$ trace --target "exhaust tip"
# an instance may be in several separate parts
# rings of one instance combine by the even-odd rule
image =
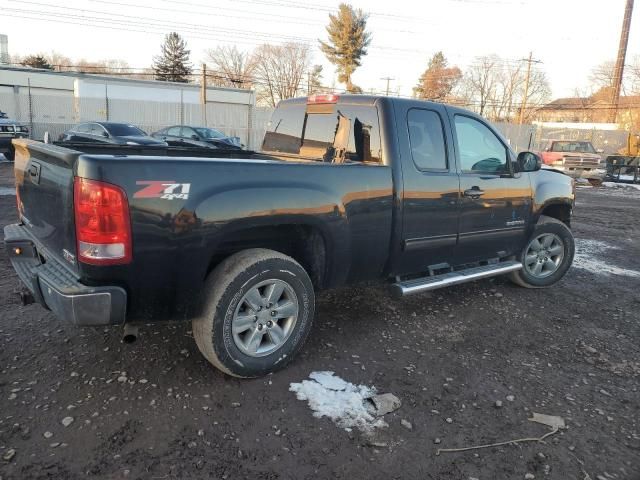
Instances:
[[[125,324],[122,337],[122,343],[129,344],[133,343],[137,340],[138,332],[138,327],[127,324]]]

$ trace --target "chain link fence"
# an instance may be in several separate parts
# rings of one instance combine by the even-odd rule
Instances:
[[[6,112],[10,117],[30,126],[31,138],[42,140],[46,131],[56,140],[63,132],[79,122],[90,121],[115,121],[133,124],[150,133],[168,126],[180,124],[206,126],[222,131],[226,135],[239,137],[247,148],[255,150],[260,148],[273,109],[243,104],[207,102],[205,110],[199,103],[110,99],[106,94],[104,98],[77,98],[68,90],[55,94],[21,90],[18,94],[0,90],[0,110]],[[591,141],[596,149],[603,150],[605,154],[613,154],[626,145],[627,132],[620,130],[608,130],[547,127],[536,125],[522,125],[506,123],[495,123],[496,128],[502,133],[516,152],[526,150],[541,151],[549,139]]]
[[[25,91],[21,89],[20,93],[0,92],[0,111],[7,113],[9,117],[29,126],[32,139],[42,140],[47,131],[52,139],[57,139],[63,132],[79,122],[92,121],[110,121],[134,124],[150,134],[167,126],[182,124],[215,128],[229,136],[239,137],[242,143],[252,150],[260,148],[264,134],[272,109],[257,108],[251,105],[208,101],[205,110],[201,104],[182,102],[127,100],[107,98],[77,98],[69,90],[55,94]]]
[[[604,130],[592,128],[575,128],[551,127],[539,125],[524,125],[505,123],[494,123],[495,126],[509,142],[511,146],[516,152],[528,150],[535,151],[542,151],[549,140],[571,140],[590,141],[596,150],[602,150],[605,155],[610,155],[625,147],[627,142],[628,132],[621,130]]]

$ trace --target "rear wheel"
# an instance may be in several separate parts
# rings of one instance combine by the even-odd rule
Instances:
[[[11,143],[8,148],[8,151],[4,153],[5,158],[9,161],[14,161],[15,155],[15,148]]]
[[[518,285],[529,288],[539,288],[553,285],[563,277],[571,266],[575,252],[575,246],[573,236],[569,228],[563,222],[551,217],[541,216],[535,228],[533,233],[522,252],[519,259],[523,266],[521,270],[514,272],[510,275],[511,280]]]
[[[205,287],[208,294],[201,317],[193,320],[194,337],[201,353],[215,366],[228,374],[239,377],[254,377],[267,374],[285,366],[300,350],[310,331],[314,313],[314,295],[312,283],[306,272],[294,259],[278,252],[264,249],[250,249],[233,255],[225,260],[209,275]]]

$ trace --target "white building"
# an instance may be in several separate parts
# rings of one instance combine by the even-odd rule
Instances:
[[[260,132],[254,130],[252,123],[255,104],[255,96],[252,90],[207,87],[206,110],[202,106],[200,85],[192,84],[130,79],[113,76],[42,70],[2,65],[0,69],[0,110],[6,112],[9,116],[32,126],[33,138],[41,138],[47,130],[55,137],[74,124],[82,121],[99,120],[120,121],[134,124],[149,132],[174,124],[204,125],[218,129],[227,134],[240,137],[243,143],[253,147],[260,143]]]

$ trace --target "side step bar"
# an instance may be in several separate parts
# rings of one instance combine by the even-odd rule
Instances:
[[[396,297],[400,297],[432,290],[495,276],[519,270],[522,268],[522,263],[515,261],[506,261],[495,264],[491,264],[448,273],[403,281],[392,284],[392,295]]]

